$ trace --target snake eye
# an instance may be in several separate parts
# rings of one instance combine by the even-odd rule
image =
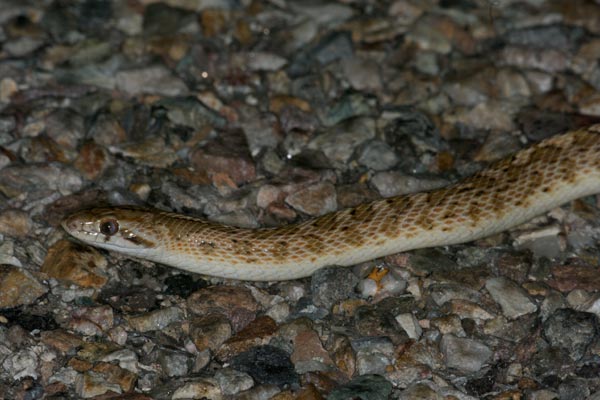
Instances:
[[[107,236],[111,236],[116,234],[119,230],[119,226],[116,220],[112,219],[108,219],[101,222],[99,227],[101,233]]]

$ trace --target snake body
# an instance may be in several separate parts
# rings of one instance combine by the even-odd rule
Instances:
[[[406,250],[467,242],[506,230],[573,199],[600,192],[600,124],[549,138],[491,165],[472,176],[448,187],[432,191],[383,199],[302,222],[274,228],[242,229],[173,213],[130,207],[98,208],[80,211],[64,219],[63,226],[68,233],[90,245],[165,264],[192,272],[221,277],[245,280],[286,280],[308,276],[321,267],[329,265],[350,265]]]

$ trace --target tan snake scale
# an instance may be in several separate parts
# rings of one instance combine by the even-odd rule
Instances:
[[[398,252],[419,248],[453,244],[470,241],[503,231],[576,198],[600,192],[600,124],[547,139],[494,164],[470,177],[443,189],[379,200],[303,222],[274,228],[242,229],[166,212],[128,207],[100,208],[81,211],[70,216],[63,223],[64,228],[73,236],[91,245],[162,263],[197,273],[244,280],[285,280],[308,276],[321,267],[329,265],[350,265]]]

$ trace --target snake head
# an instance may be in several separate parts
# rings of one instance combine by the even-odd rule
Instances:
[[[155,246],[156,238],[156,232],[153,228],[152,222],[147,220],[153,216],[144,209],[136,208],[92,208],[74,213],[62,221],[62,225],[66,232],[82,242],[95,246],[128,254],[136,255]]]

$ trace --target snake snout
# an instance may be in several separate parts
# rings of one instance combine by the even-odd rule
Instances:
[[[66,231],[70,233],[76,231],[80,225],[78,222],[77,218],[74,217],[74,216],[70,216],[62,220],[61,225]]]

